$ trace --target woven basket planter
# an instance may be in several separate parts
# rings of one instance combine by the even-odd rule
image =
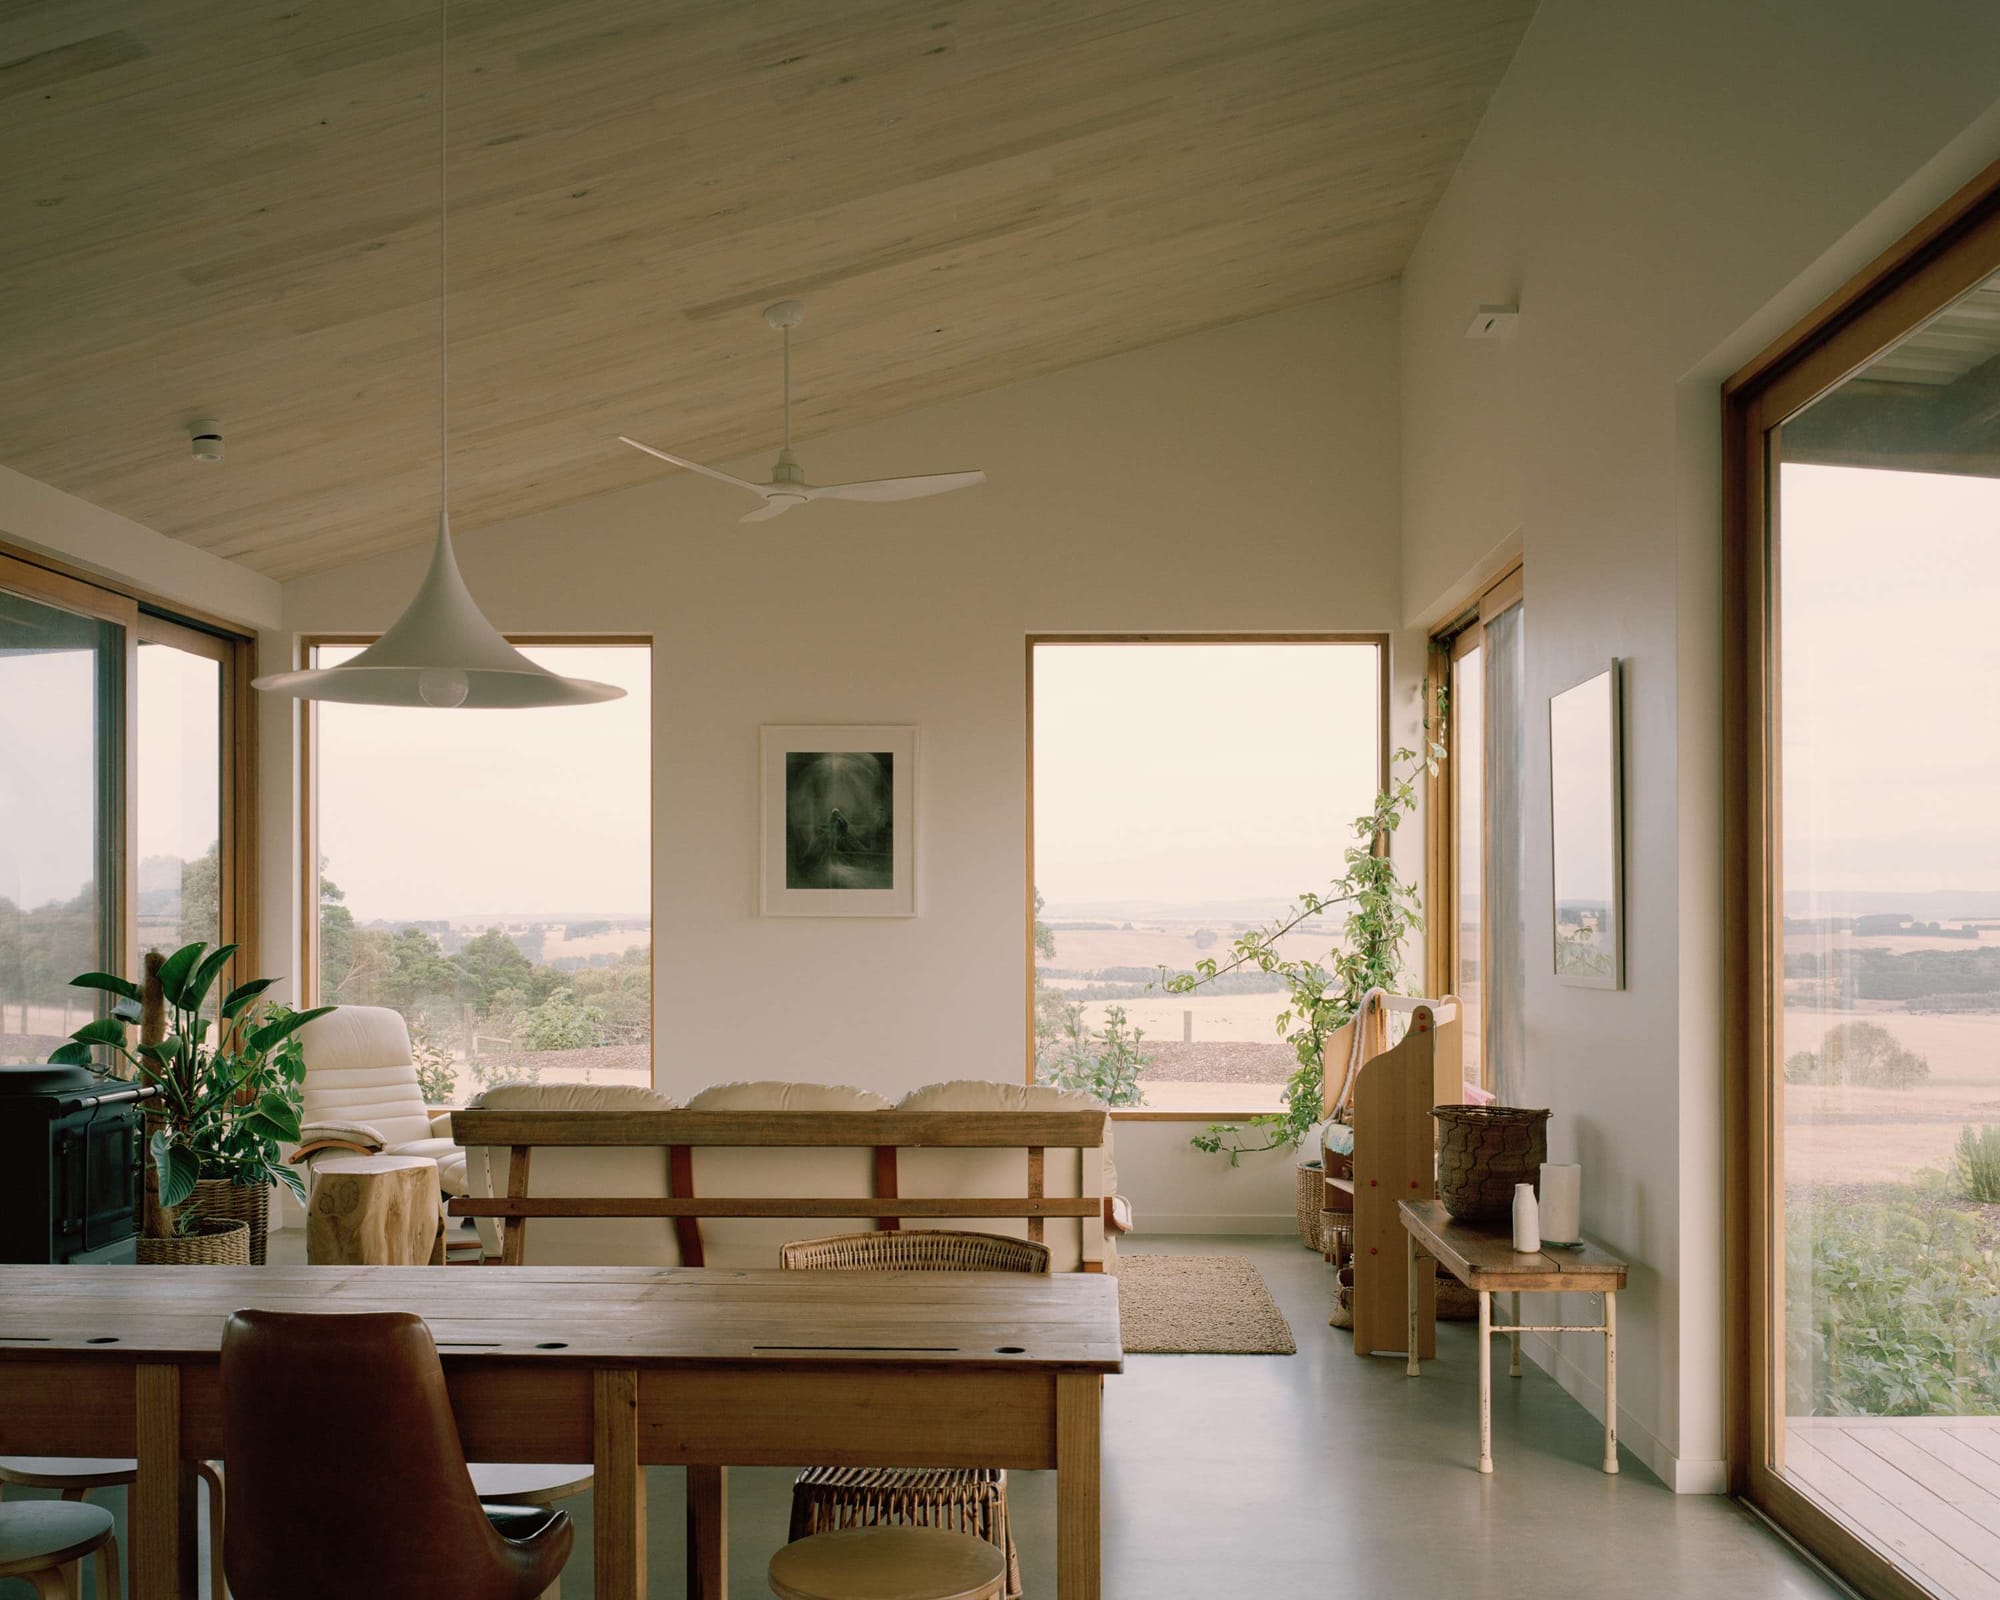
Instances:
[[[1320,1218],[1323,1190],[1323,1165],[1319,1162],[1311,1162],[1296,1167],[1296,1213],[1299,1238],[1305,1248],[1317,1251],[1321,1249]]]
[[[239,1220],[220,1221],[204,1219],[196,1222],[188,1234],[171,1238],[140,1237],[135,1241],[137,1264],[144,1265],[249,1265],[249,1225]]]
[[[248,1265],[266,1265],[271,1191],[268,1186],[239,1185],[224,1180],[208,1179],[198,1181],[188,1207],[204,1220],[245,1222],[249,1227]]]
[[[1540,1166],[1546,1159],[1548,1110],[1496,1106],[1450,1105],[1434,1107],[1432,1114],[1439,1124],[1438,1195],[1449,1215],[1461,1221],[1489,1221],[1510,1217],[1514,1190],[1518,1183],[1538,1184]]]

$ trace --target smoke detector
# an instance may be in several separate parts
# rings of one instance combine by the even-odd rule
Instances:
[[[1467,340],[1508,340],[1514,336],[1519,321],[1519,312],[1517,306],[1483,305],[1478,308],[1464,332]]]
[[[213,419],[199,419],[189,424],[192,452],[195,459],[206,462],[220,462],[223,458],[223,440],[219,423]]]

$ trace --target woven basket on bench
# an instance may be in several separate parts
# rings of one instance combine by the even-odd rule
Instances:
[[[1522,1182],[1538,1184],[1540,1164],[1547,1159],[1547,1124],[1551,1111],[1489,1105],[1439,1105],[1431,1111],[1441,1129],[1438,1154],[1438,1195],[1449,1215],[1462,1221],[1499,1220],[1510,1216],[1515,1185]]]

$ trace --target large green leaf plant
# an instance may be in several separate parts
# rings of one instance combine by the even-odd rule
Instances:
[[[265,1004],[260,997],[279,980],[254,978],[229,990],[211,1016],[207,1010],[211,992],[238,946],[209,947],[197,941],[168,955],[157,969],[167,1028],[159,1042],[129,1044],[126,1030],[145,1000],[140,985],[114,974],[90,971],[72,980],[71,986],[116,996],[113,1014],[79,1027],[49,1058],[51,1064],[93,1067],[97,1050],[110,1049],[130,1065],[139,1080],[160,1091],[143,1106],[150,1125],[149,1152],[157,1181],[159,1208],[148,1224],[171,1233],[186,1232],[196,1218],[180,1212],[202,1178],[255,1187],[281,1181],[303,1202],[303,1181],[282,1160],[283,1147],[301,1137],[303,1054],[289,1043],[299,1028],[335,1007],[293,1011]]]

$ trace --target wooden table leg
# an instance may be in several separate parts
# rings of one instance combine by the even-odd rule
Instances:
[[[1603,1294],[1605,1354],[1605,1447],[1603,1469],[1607,1474],[1617,1474],[1619,1470],[1617,1438],[1616,1330],[1615,1291],[1607,1291]]]
[[[1491,1369],[1492,1291],[1480,1290],[1477,1295],[1478,1313],[1479,1458],[1478,1469],[1483,1475],[1493,1472],[1491,1452]]]
[[[690,1466],[686,1469],[687,1565],[686,1593],[690,1600],[728,1600],[728,1483],[726,1466]]]
[[[593,1372],[593,1487],[594,1562],[597,1594],[617,1600],[641,1600],[646,1592],[646,1537],[645,1476],[638,1460],[637,1403],[638,1374],[630,1369],[604,1369]]]
[[[1102,1600],[1101,1470],[1102,1377],[1094,1373],[1059,1373],[1056,1378],[1057,1508],[1057,1600]]]
[[[180,1369],[171,1363],[141,1361],[136,1368],[135,1417],[137,1480],[130,1494],[128,1540],[134,1600],[175,1600],[198,1593],[198,1532],[193,1463],[182,1458],[181,1437]]]
[[[1419,1253],[1415,1234],[1406,1230],[1406,1268],[1407,1344],[1406,1375],[1415,1376],[1420,1374],[1420,1348],[1418,1271]]]
[[[1510,1377],[1518,1379],[1522,1376],[1521,1357],[1521,1299],[1519,1291],[1511,1293],[1510,1335]]]

